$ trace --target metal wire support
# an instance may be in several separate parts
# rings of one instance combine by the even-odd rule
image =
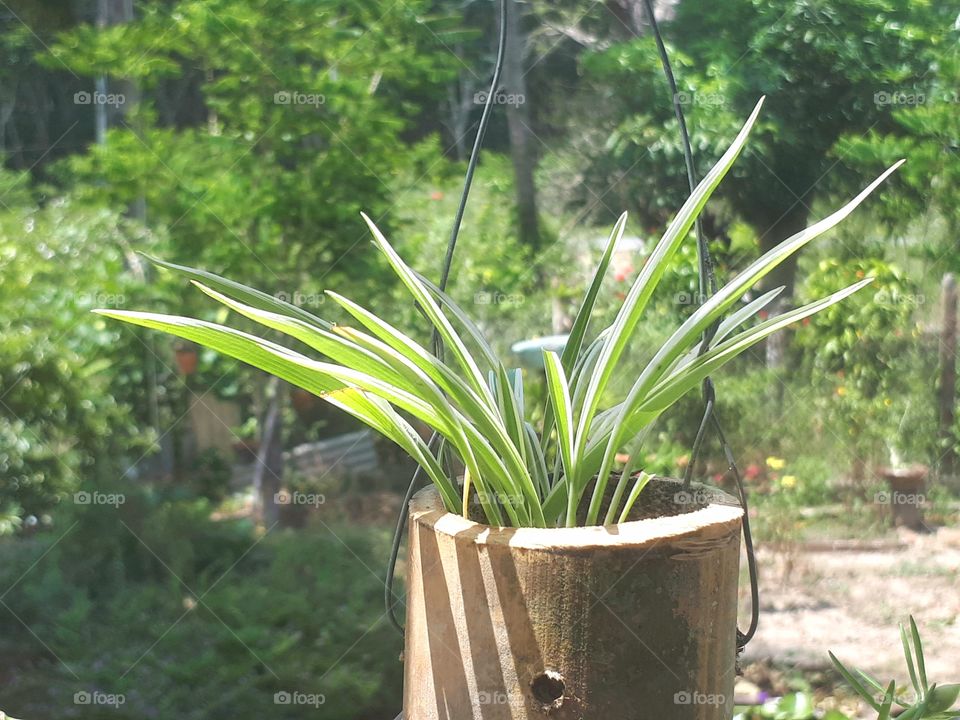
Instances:
[[[689,462],[684,473],[684,488],[689,489],[694,469],[701,450],[707,427],[712,423],[728,463],[728,472],[732,474],[735,480],[743,513],[743,530],[751,587],[751,623],[746,633],[737,630],[737,647],[739,654],[755,635],[759,620],[759,593],[756,561],[750,525],[747,495],[732,451],[715,411],[716,401],[715,385],[708,376],[703,382],[702,389],[704,404],[704,411],[692,448]],[[692,148],[676,81],[665,44],[650,0],[642,0],[656,43],[663,71],[671,94],[674,111],[679,127],[689,189],[692,194],[698,181],[692,155]],[[714,266],[703,231],[699,215],[695,223],[698,257],[700,302],[716,291],[717,287]],[[701,355],[707,351],[715,335],[719,324],[719,319],[704,331],[699,351]]]
[[[448,283],[458,237],[485,133],[488,127],[494,99],[497,93],[505,57],[507,0],[499,0],[499,31],[498,46],[493,75],[468,163],[457,210],[452,227],[442,267],[439,288],[445,290]],[[403,636],[405,630],[396,617],[393,590],[396,564],[407,520],[408,505],[423,475],[422,468],[418,466],[411,479],[398,515],[386,575],[384,600],[387,617],[392,626]],[[435,328],[431,336],[434,354],[442,360],[443,354],[443,343]],[[428,446],[439,456],[443,456],[443,444],[437,433],[433,433]]]

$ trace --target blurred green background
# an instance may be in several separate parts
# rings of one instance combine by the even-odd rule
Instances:
[[[216,319],[222,311],[176,277],[153,267],[141,253],[227,275],[338,320],[322,291],[339,290],[423,339],[426,326],[373,249],[358,213],[365,210],[418,271],[437,277],[496,54],[496,6],[491,0],[368,2],[364,0],[9,0],[0,3],[0,646],[0,707],[18,717],[205,718],[256,717],[392,718],[400,707],[402,644],[381,607],[391,529],[412,465],[378,438],[344,446],[374,462],[356,473],[329,443],[359,429],[343,416],[230,360],[89,314],[96,307],[146,309]],[[761,95],[768,99],[751,143],[703,217],[721,280],[776,243],[836,208],[901,156],[909,161],[850,221],[776,274],[787,304],[824,294],[872,273],[874,286],[740,359],[717,379],[720,414],[754,496],[760,544],[890,536],[882,468],[917,463],[930,468],[926,513],[930,527],[956,525],[958,426],[949,411],[956,388],[940,386],[944,276],[960,270],[960,33],[957,6],[929,0],[677,0],[656,3],[675,66],[699,172],[709,169]],[[511,1],[507,63],[454,263],[451,290],[505,354],[516,340],[564,332],[610,226],[623,209],[631,213],[627,240],[615,259],[601,314],[612,317],[651,245],[688,192],[677,126],[641,2]],[[696,255],[692,237],[669,274],[623,369],[625,379],[697,301]],[[701,408],[692,395],[651,436],[646,470],[676,475],[687,463]],[[712,437],[694,474],[712,483],[729,484],[723,453]],[[279,490],[315,499],[307,508],[272,501]]]

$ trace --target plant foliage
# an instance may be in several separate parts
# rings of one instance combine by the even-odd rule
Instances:
[[[590,322],[604,275],[627,223],[625,213],[617,222],[580,307],[562,355],[544,353],[549,404],[539,433],[526,418],[521,374],[506,367],[461,307],[407,265],[365,214],[375,244],[445,344],[446,360],[441,360],[417,342],[364,307],[333,291],[327,294],[354,319],[356,326],[335,324],[257,290],[207,272],[157,261],[160,266],[182,273],[207,294],[239,314],[298,341],[325,357],[321,360],[233,328],[196,319],[143,312],[104,310],[100,314],[180,336],[241,360],[321,396],[397,443],[425,468],[449,511],[467,513],[475,496],[489,524],[540,527],[610,524],[626,518],[649,476],[624,472],[602,518],[601,511],[618,453],[707,376],[767,336],[844,299],[873,280],[868,277],[816,301],[739,330],[780,293],[776,288],[734,310],[735,306],[763,277],[815,238],[844,220],[900,163],[890,168],[844,207],[762,255],[693,312],[658,349],[621,401],[602,409],[605,393],[658,285],[710,196],[737,159],[759,114],[762,100],[725,153],[685,202],[657,244],[627,294],[611,326],[591,334]],[[412,416],[436,431],[464,464],[466,483],[458,488],[407,419]],[[703,332],[719,322],[711,345],[701,346]]]

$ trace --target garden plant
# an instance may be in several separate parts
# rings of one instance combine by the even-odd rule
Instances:
[[[423,720],[474,713],[498,697],[496,717],[532,717],[554,711],[559,719],[625,715],[641,699],[653,713],[718,720],[732,712],[732,674],[712,664],[735,661],[737,564],[743,510],[728,496],[661,478],[646,506],[640,498],[655,476],[638,466],[643,438],[662,414],[717,369],[778,330],[836,304],[872,282],[871,276],[812,302],[741,329],[775,301],[782,286],[745,299],[755,286],[797,251],[847,217],[900,163],[891,167],[842,208],[763,254],[702,303],[656,348],[624,397],[609,403],[621,363],[650,300],[709,199],[743,149],[762,108],[762,99],[725,153],[694,190],[651,252],[608,328],[590,328],[607,269],[628,221],[624,212],[613,229],[561,353],[543,351],[547,398],[539,431],[527,414],[521,370],[508,370],[462,306],[409,266],[365,213],[375,244],[443,343],[434,353],[360,304],[332,290],[326,293],[354,322],[337,324],[259,291],[205,271],[158,261],[158,265],[184,274],[205,293],[242,316],[306,345],[323,360],[229,327],[192,318],[133,311],[102,310],[100,314],[169,333],[244,361],[325,399],[401,446],[425,470],[434,492],[411,502],[404,705],[407,720]],[[646,606],[639,645],[656,659],[666,655],[682,670],[666,682],[651,664],[633,661],[641,647],[621,642],[620,618],[632,614]],[[618,622],[587,612],[573,641],[564,607],[589,607],[611,576],[622,580],[605,605]],[[407,417],[430,427],[443,444],[436,454]],[[462,481],[449,471],[443,447],[463,466]],[[436,567],[449,563],[455,557],[456,567],[437,584]],[[466,597],[487,599],[472,611],[463,604]],[[698,698],[707,698],[709,713],[702,715]],[[599,525],[620,529],[597,535]]]
[[[667,409],[714,371],[768,336],[840,301],[872,282],[871,276],[823,298],[740,329],[776,298],[782,288],[771,289],[737,308],[737,303],[782,262],[848,216],[900,163],[891,167],[844,207],[763,254],[696,309],[656,351],[623,400],[602,408],[619,363],[668,264],[687,237],[700,211],[741,152],[760,111],[761,100],[731,146],[686,201],[650,255],[610,326],[589,336],[591,315],[612,255],[626,225],[626,214],[617,221],[579,310],[562,354],[544,352],[549,406],[539,433],[526,416],[521,372],[508,370],[461,306],[406,264],[366,214],[375,244],[443,340],[449,360],[443,360],[365,308],[334,291],[327,293],[360,327],[333,323],[270,295],[213,274],[160,261],[156,264],[184,274],[205,293],[242,315],[305,344],[327,358],[321,361],[276,343],[225,326],[196,319],[134,311],[100,310],[100,314],[138,325],[163,330],[244,361],[325,398],[398,444],[420,463],[439,492],[448,511],[469,515],[471,499],[476,498],[489,525],[544,528],[625,522],[651,476],[627,461],[609,498],[607,491],[621,449],[635,443]],[[404,415],[412,416],[435,430],[464,465],[462,487],[450,477]],[[717,325],[711,343],[703,343],[703,331]]]

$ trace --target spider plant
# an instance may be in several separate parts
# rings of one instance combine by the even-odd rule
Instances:
[[[625,213],[615,225],[582,302],[562,354],[544,352],[549,403],[539,432],[526,417],[521,372],[508,370],[468,315],[444,292],[410,268],[365,214],[373,241],[445,344],[445,361],[366,308],[337,293],[326,293],[353,319],[353,324],[335,324],[262,292],[207,272],[158,261],[160,266],[183,274],[205,293],[237,313],[296,340],[318,354],[319,358],[231,328],[193,318],[100,309],[101,315],[168,332],[246,362],[320,396],[398,444],[424,468],[450,512],[468,514],[469,503],[478,500],[488,524],[543,527],[608,524],[624,521],[651,476],[627,466],[616,485],[604,516],[600,514],[617,453],[629,446],[637,458],[636,442],[659,416],[711,373],[769,335],[847,297],[871,282],[868,278],[820,300],[740,329],[783,290],[775,288],[734,309],[743,296],[777,265],[848,216],[897,166],[891,167],[848,204],[755,260],[688,317],[656,352],[620,403],[602,409],[601,401],[654,292],[681,243],[687,239],[696,218],[742,150],[762,106],[762,99],[725,153],[689,197],[651,253],[610,326],[591,334],[590,319],[615,247],[627,224]],[[466,468],[462,486],[452,480],[406,417],[412,416],[434,429]],[[709,347],[700,348],[702,333],[716,322],[720,325]]]
[[[899,627],[906,665],[914,695],[912,701],[899,692],[894,680],[885,686],[863,670],[856,670],[856,675],[843,665],[831,651],[829,655],[834,665],[849,685],[878,715],[878,720],[890,720],[895,707],[900,709],[895,716],[901,720],[947,720],[958,717],[958,711],[950,711],[960,696],[960,684],[940,685],[928,683],[922,642],[915,620],[911,615],[909,633],[902,623]]]

